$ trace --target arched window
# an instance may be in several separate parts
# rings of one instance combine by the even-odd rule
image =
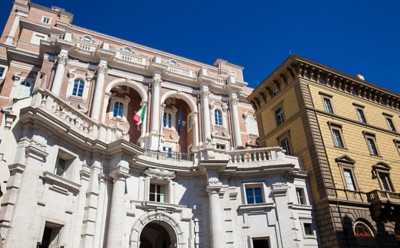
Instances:
[[[370,228],[365,224],[361,222],[356,222],[355,226],[354,227],[354,235],[357,237],[373,237],[373,234]]]
[[[122,103],[118,101],[114,103],[113,116],[114,117],[118,118],[117,117],[121,118],[123,116],[124,110],[123,112],[124,108],[123,103]]]
[[[91,43],[92,42],[92,38],[89,36],[86,35],[82,37],[82,40],[85,42]]]
[[[171,128],[172,126],[172,114],[167,112],[164,113],[163,122],[163,126],[167,128]]]
[[[82,97],[83,95],[84,85],[85,85],[84,81],[80,79],[76,79],[74,82],[73,93],[72,91],[72,96]]]
[[[131,48],[127,47],[123,47],[122,50],[123,52],[128,53],[133,53]]]
[[[221,126],[223,125],[222,118],[222,112],[219,110],[215,110],[214,113],[214,119],[215,119],[214,121],[215,125],[219,125]]]

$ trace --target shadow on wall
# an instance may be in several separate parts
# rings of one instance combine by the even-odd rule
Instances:
[[[337,231],[337,237],[339,241],[339,247],[342,248],[365,247],[365,248],[380,247],[400,247],[400,240],[396,239],[395,235],[386,231],[385,230],[385,226],[383,222],[379,223],[376,230],[373,229],[368,222],[364,220],[360,220],[353,223],[350,217],[346,216],[342,220],[343,227],[343,231]]]

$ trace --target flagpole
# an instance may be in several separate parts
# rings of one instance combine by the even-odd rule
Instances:
[[[160,123],[159,128],[159,136],[158,140],[157,153],[157,159],[159,159],[160,146],[161,138],[161,127],[163,120],[164,122],[163,117],[165,109],[165,105],[164,103],[160,106],[162,106],[162,111],[160,111],[160,115],[161,115],[159,119],[160,120],[159,123]]]

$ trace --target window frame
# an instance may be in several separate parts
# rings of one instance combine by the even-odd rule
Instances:
[[[110,100],[109,114],[109,118],[112,120],[120,121],[125,122],[127,121],[128,109],[129,104],[131,99],[130,99],[126,94],[124,98],[120,97],[115,97],[117,96],[113,93]],[[118,102],[122,103],[123,107],[123,114],[124,115],[115,117],[114,114],[114,110],[116,102]]]
[[[378,179],[378,180],[381,190],[391,192],[396,192],[393,184],[391,178],[390,173],[391,167],[388,165],[384,163],[381,162],[373,166],[373,173],[375,178]],[[384,184],[382,181],[382,176],[385,176],[386,182],[386,186]],[[387,185],[388,189],[386,189],[386,187]]]
[[[5,79],[8,69],[8,66],[0,65],[0,69],[1,67],[3,69],[3,73],[0,75],[0,79]]]
[[[215,109],[214,112],[214,125],[218,126],[222,126],[224,125],[223,116],[222,110],[218,109]]]
[[[368,124],[364,111],[364,107],[363,106],[355,105],[356,111],[357,117],[358,115],[358,120],[361,122],[359,123]]]
[[[360,221],[356,221],[354,224],[353,229],[354,236],[357,238],[362,237],[371,238],[375,237],[375,235],[371,228],[365,223]],[[370,236],[364,235],[360,235],[356,234],[359,232],[356,231],[357,225],[361,225],[365,231],[365,229],[372,235]]]
[[[14,81],[11,94],[10,93],[10,98],[13,99],[21,99],[29,97],[32,95],[33,88],[35,83],[35,80],[32,78],[18,78],[18,79]],[[29,88],[29,95],[23,94],[22,93],[28,92],[28,89],[26,88]],[[29,84],[29,87],[25,85],[26,83]]]
[[[149,184],[148,196],[148,200],[151,202],[160,203],[168,203],[168,197],[167,199],[168,191],[167,193],[168,187],[167,189],[168,185],[166,183],[158,182],[160,181],[155,181],[151,180]],[[154,185],[156,190],[152,193],[152,185]],[[161,187],[160,188],[160,192],[157,191],[157,186]],[[150,199],[152,198],[152,194],[155,194],[154,195],[154,200]],[[160,199],[158,200],[157,201],[158,197],[156,196],[160,196]],[[161,194],[161,190],[163,191]]]
[[[332,139],[333,140],[333,144],[335,148],[346,149],[347,146],[346,145],[343,132],[342,126],[339,124],[328,122],[329,127],[330,127]],[[338,143],[336,138],[339,137],[340,139],[341,144]],[[337,131],[338,136],[335,135],[335,131]]]
[[[52,173],[60,177],[70,180],[72,179],[73,169],[73,164],[76,158],[75,156],[64,150],[60,148],[58,149],[56,160],[53,169]],[[64,165],[65,167],[62,174],[61,175],[57,173],[57,168],[60,160],[63,160],[65,164]]]
[[[323,101],[323,105],[326,112],[326,113],[330,114],[334,114],[334,110],[332,102],[332,97],[324,95],[322,97]]]
[[[389,131],[394,132],[395,132],[396,134],[397,130],[395,126],[393,121],[393,117],[389,116],[385,116],[386,122],[388,126],[389,130]]]
[[[366,132],[363,132],[364,136],[367,146],[369,152],[371,156],[380,156],[379,148],[378,147],[375,134],[370,133]],[[372,147],[371,145],[372,143]]]
[[[85,87],[85,80],[81,79],[83,78],[77,77],[79,78],[75,78],[73,82],[74,83],[73,86],[71,94],[71,96],[79,98],[83,98]]]
[[[295,187],[297,203],[299,205],[309,205],[308,202],[305,191],[304,187]]]
[[[244,199],[244,203],[247,205],[255,205],[262,204],[266,203],[265,193],[264,184],[262,183],[244,183],[243,185]],[[253,191],[253,195],[254,201],[253,203],[249,203],[248,198],[247,190],[249,190],[252,189]],[[253,189],[260,189],[261,191],[261,202],[257,202],[256,198],[258,197],[255,194]]]
[[[285,117],[284,113],[283,106],[278,106],[280,107],[277,107],[274,111],[275,118],[277,126],[278,126],[282,125],[285,121]]]
[[[355,172],[354,173],[355,167],[355,161],[349,157],[345,155],[343,156],[335,159],[339,167],[340,173],[341,175],[344,188],[349,191],[355,192],[359,191],[359,188]],[[354,189],[350,189],[346,179],[345,171],[347,171],[350,173]]]
[[[51,24],[52,18],[51,17],[43,16],[41,18],[41,22],[47,24]],[[49,21],[46,21],[47,20]]]

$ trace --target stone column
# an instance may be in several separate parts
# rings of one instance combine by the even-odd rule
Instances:
[[[240,127],[238,110],[237,106],[238,102],[237,94],[233,92],[229,94],[231,119],[232,119],[233,130],[234,142],[235,142],[234,147],[241,147],[242,145]]]
[[[160,73],[155,73],[153,77],[152,87],[151,106],[150,125],[151,123],[150,130],[150,149],[153,150],[158,150],[159,148],[160,138],[161,132],[160,128],[161,118],[160,111],[161,107],[160,102],[160,91],[162,82]]]
[[[105,123],[105,122],[107,115],[106,110],[107,112],[107,102],[108,104],[110,97],[111,99],[111,93],[109,92],[105,92],[104,96],[103,107],[102,113],[103,113],[101,117],[101,123]]]
[[[162,82],[160,74],[154,74],[153,79],[152,92],[152,96],[151,119],[151,132],[155,133],[159,133],[160,123],[160,94],[161,82]]]
[[[272,185],[272,192],[274,197],[274,201],[276,206],[277,218],[280,228],[277,229],[280,230],[279,237],[282,243],[282,247],[295,247],[293,233],[293,222],[291,219],[292,214],[289,211],[288,206],[287,191],[289,187],[286,183],[276,183]]]
[[[64,77],[65,71],[65,67],[68,61],[68,52],[65,50],[61,50],[60,54],[58,56],[57,63],[57,67],[51,90],[51,91],[54,95],[59,96],[60,91]]]
[[[218,187],[210,187],[206,190],[208,190],[209,196],[209,212],[210,230],[211,238],[210,243],[210,247],[212,248],[225,247],[224,234],[225,233],[223,227],[222,223],[223,219],[222,212],[220,205],[219,192],[220,188]]]
[[[116,167],[110,175],[113,179],[114,183],[113,188],[111,200],[111,204],[109,218],[109,225],[107,239],[107,247],[122,248],[124,235],[123,231],[124,219],[126,215],[124,207],[124,201],[125,187],[126,179],[128,176],[129,167],[120,165]]]
[[[210,118],[209,99],[209,90],[208,85],[202,85],[201,89],[202,103],[203,119],[202,117],[203,123],[203,141],[204,145],[211,142],[211,133],[210,124],[211,126]]]
[[[199,137],[199,129],[198,124],[199,126],[198,119],[198,112],[194,112],[196,113],[193,113],[193,135],[194,133],[193,142],[193,148],[194,148],[198,149]]]
[[[107,72],[107,62],[103,60],[101,60],[98,66],[97,73],[96,88],[95,86],[94,98],[92,104],[91,118],[95,120],[99,120],[101,107],[101,104],[105,94],[104,93],[104,84],[105,76]]]

